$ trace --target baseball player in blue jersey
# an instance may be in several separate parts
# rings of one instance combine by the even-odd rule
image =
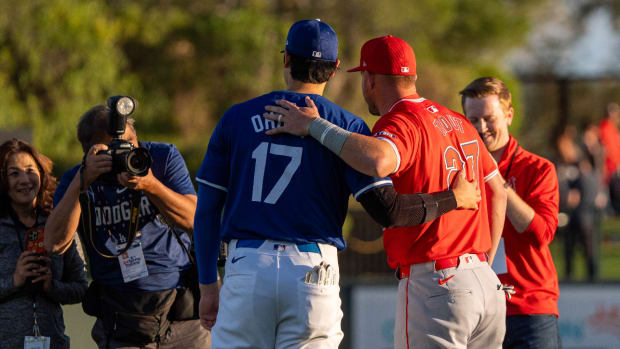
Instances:
[[[323,117],[349,132],[369,134],[369,129],[362,120],[321,96],[327,81],[333,75],[339,63],[337,56],[338,41],[332,27],[318,20],[305,20],[295,23],[289,30],[284,57],[284,75],[288,90],[272,92],[232,107],[223,115],[212,136],[202,165],[196,176],[199,188],[194,231],[201,288],[200,312],[203,326],[213,329],[212,348],[337,348],[342,338],[337,251],[345,247],[341,229],[346,215],[349,195],[353,194],[377,221],[386,226],[420,224],[457,207],[475,208],[480,196],[474,185],[459,175],[454,190],[432,194],[396,195],[390,178],[373,178],[355,171],[311,137],[302,138],[290,135],[267,136],[265,132],[278,126],[277,121],[266,120],[262,115],[265,106],[282,99],[304,106],[307,95],[315,102]],[[218,291],[216,266],[220,239],[229,243],[225,277],[222,289]]]

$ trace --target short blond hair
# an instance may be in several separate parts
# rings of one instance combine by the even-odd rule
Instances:
[[[475,98],[481,98],[494,95],[497,95],[500,103],[506,113],[512,108],[512,101],[510,92],[502,80],[494,77],[481,77],[473,81],[458,93],[462,96],[461,103],[464,110],[466,97]]]

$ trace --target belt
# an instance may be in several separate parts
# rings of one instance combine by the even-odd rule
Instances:
[[[255,249],[260,247],[268,240],[260,239],[241,239],[237,241],[236,246],[238,248],[253,248]],[[321,253],[320,249],[317,243],[294,243],[297,247],[300,252],[306,252],[322,254]],[[274,249],[277,249],[280,244],[274,244]]]
[[[434,261],[435,271],[437,271],[453,267],[457,267],[460,262],[460,257],[449,257],[451,258],[440,259]],[[411,267],[411,263],[410,265],[399,266],[397,272],[399,279],[409,277]],[[487,257],[485,253],[474,254],[478,257],[479,261],[483,262],[487,261]]]

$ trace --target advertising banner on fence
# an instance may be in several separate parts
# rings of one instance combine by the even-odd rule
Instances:
[[[559,321],[560,333],[564,349],[610,349],[620,348],[620,285],[591,284],[577,285],[560,284],[560,298],[558,303],[560,315]],[[393,336],[396,293],[397,289],[395,285],[367,285],[353,286],[351,294],[351,334],[346,334],[351,336],[352,348],[359,349],[384,349],[393,348]]]

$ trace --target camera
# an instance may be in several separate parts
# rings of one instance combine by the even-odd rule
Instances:
[[[112,171],[99,176],[98,181],[106,183],[117,183],[116,175],[122,172],[126,172],[132,175],[139,176],[146,176],[152,164],[152,158],[146,149],[142,148],[136,147],[131,143],[120,138],[125,132],[128,117],[135,111],[137,104],[136,100],[132,97],[121,95],[109,97],[106,104],[110,110],[108,123],[107,132],[114,139],[107,145],[109,149],[100,151],[96,154],[107,154],[112,157],[113,165]]]

